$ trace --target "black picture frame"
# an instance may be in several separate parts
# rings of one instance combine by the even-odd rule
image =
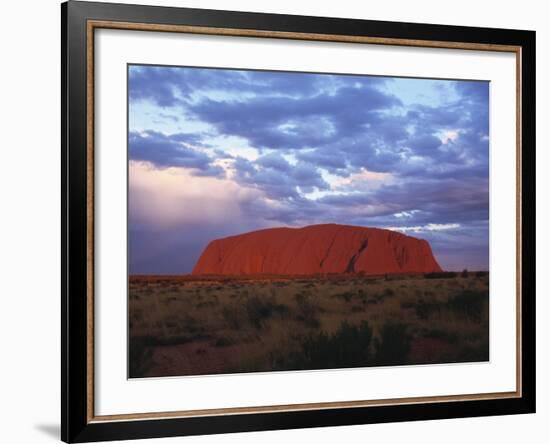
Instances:
[[[61,166],[62,210],[61,338],[62,342],[61,410],[61,439],[66,442],[82,442],[300,428],[514,414],[535,412],[535,99],[535,32],[529,31],[421,24],[254,13],[69,1],[61,5],[62,162]],[[366,36],[375,38],[517,46],[521,51],[521,134],[521,259],[521,328],[519,332],[521,352],[521,395],[511,398],[454,401],[331,408],[315,410],[241,413],[236,414],[106,421],[95,421],[90,415],[89,376],[92,371],[88,358],[88,346],[93,330],[87,298],[89,281],[89,250],[88,246],[89,194],[87,146],[89,142],[87,96],[87,33],[89,20],[169,25],[179,25],[339,36]]]

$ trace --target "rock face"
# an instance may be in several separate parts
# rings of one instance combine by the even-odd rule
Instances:
[[[256,231],[211,241],[202,254],[193,270],[192,275],[247,275],[264,274],[287,275],[302,275],[330,273],[363,273],[367,275],[377,275],[401,273],[421,273],[441,271],[428,242],[393,231],[382,229],[332,224],[325,224],[297,228],[275,228]]]

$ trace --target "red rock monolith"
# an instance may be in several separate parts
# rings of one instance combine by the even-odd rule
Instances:
[[[258,275],[262,274],[283,275],[303,275],[337,273],[363,273],[367,275],[378,275],[404,273],[424,273],[441,271],[428,242],[424,240],[402,234],[391,230],[334,224],[310,225],[302,228],[273,228],[260,230],[211,241],[201,255],[193,270],[192,275]]]

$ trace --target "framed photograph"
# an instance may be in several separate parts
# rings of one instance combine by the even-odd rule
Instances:
[[[535,32],[527,31],[68,1],[62,5],[62,440],[80,442],[526,413],[535,412]]]

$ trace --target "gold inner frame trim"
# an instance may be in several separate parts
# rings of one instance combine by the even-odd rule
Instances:
[[[477,43],[440,41],[306,33],[192,26],[138,23],[115,21],[87,20],[87,205],[87,419],[88,423],[169,418],[187,418],[191,417],[302,411],[307,410],[322,410],[338,408],[351,408],[428,403],[453,402],[518,398],[522,396],[522,348],[521,325],[522,321],[521,262],[521,204],[522,200],[521,185],[522,171],[521,166],[522,140],[521,127],[522,115],[521,100],[522,80],[521,76],[522,58],[522,46]],[[515,53],[516,59],[516,391],[442,396],[411,397],[387,399],[294,404],[247,407],[239,407],[161,412],[134,413],[96,416],[94,412],[94,279],[94,40],[94,30],[99,28],[137,31],[168,32],[209,35],[266,38],[364,44],[403,46],[408,47],[435,48]]]

